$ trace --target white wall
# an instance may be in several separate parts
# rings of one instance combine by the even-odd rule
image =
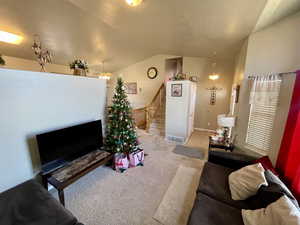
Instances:
[[[41,68],[37,61],[33,60],[30,60],[19,58],[7,56],[3,56],[4,60],[5,60],[6,64],[3,68],[20,70],[24,70],[40,72],[41,70]],[[47,64],[46,67],[46,72],[56,73],[65,74],[72,74],[72,72],[69,67],[69,66],[54,64]]]
[[[72,125],[104,118],[104,114],[106,95],[106,84],[104,80],[92,78],[44,73],[12,70],[0,69],[0,141],[0,192],[33,177],[39,171],[40,165],[35,136],[37,134],[61,128]]]
[[[299,39],[300,31],[300,13],[297,13],[259,32],[253,34],[249,37],[244,78],[249,75],[263,75],[271,73],[285,72],[294,71],[300,68],[300,43]],[[294,85],[295,75],[284,75],[279,98],[279,104],[275,120],[272,137],[272,149],[268,154],[273,163],[276,162],[286,121],[288,115],[290,103]],[[247,123],[249,115],[249,89],[246,81],[244,80],[242,85],[240,102],[238,116],[238,121],[236,129],[238,134],[237,142],[240,147],[244,147],[247,129]]]

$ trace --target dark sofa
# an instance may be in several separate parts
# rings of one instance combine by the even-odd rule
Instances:
[[[190,215],[188,225],[240,225],[244,225],[241,214],[241,209],[254,209],[266,207],[268,203],[258,195],[244,201],[236,201],[232,200],[228,182],[228,177],[230,173],[242,167],[250,164],[252,160],[257,159],[251,156],[249,156],[228,152],[211,151],[209,154],[209,159],[203,169],[193,209]]]
[[[81,225],[73,215],[66,209],[54,198],[51,195],[44,187],[34,180],[30,180],[19,185],[0,194],[0,224],[7,225]]]

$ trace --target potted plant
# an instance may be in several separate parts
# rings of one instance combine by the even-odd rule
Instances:
[[[107,149],[114,153],[114,162],[116,171],[120,172],[124,172],[129,166],[129,162],[128,157],[130,158],[130,154],[135,153],[139,148],[138,144],[136,131],[134,121],[132,114],[132,109],[126,96],[124,84],[121,78],[118,78],[117,85],[115,89],[115,93],[113,97],[113,104],[108,110],[107,122],[106,131],[106,145]]]
[[[88,65],[86,61],[84,60],[79,59],[75,59],[71,64],[70,62],[70,69],[73,69],[74,70],[73,74],[76,75],[82,76],[86,76],[86,74],[88,71]]]
[[[0,65],[3,66],[5,65],[5,60],[3,58],[1,54],[0,55]]]
[[[173,81],[180,80],[186,80],[186,75],[181,73],[177,73],[179,74],[174,75],[172,79]]]

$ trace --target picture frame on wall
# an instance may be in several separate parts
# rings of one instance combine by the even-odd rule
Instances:
[[[137,83],[135,82],[128,82],[130,83],[125,83],[124,86],[125,86],[125,90],[126,94],[137,94]]]
[[[182,84],[172,84],[171,87],[171,96],[174,97],[182,97]]]

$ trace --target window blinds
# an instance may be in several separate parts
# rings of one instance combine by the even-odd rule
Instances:
[[[255,100],[250,101],[250,111],[246,141],[247,146],[251,149],[263,151],[267,151],[271,149],[272,134],[274,121],[278,104],[278,100],[280,89],[281,80],[273,80],[271,81],[262,81],[265,82],[273,82],[268,85],[264,84],[263,88],[259,88],[253,91],[252,95],[255,96]],[[264,96],[268,97],[267,101],[262,99]]]

